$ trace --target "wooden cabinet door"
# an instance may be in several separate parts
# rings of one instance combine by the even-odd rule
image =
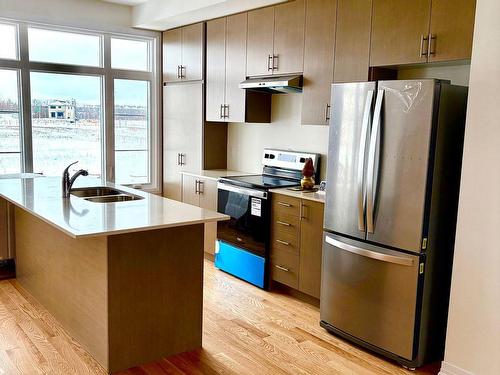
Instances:
[[[207,22],[206,59],[206,121],[224,121],[222,114],[222,107],[225,103],[225,87],[226,65],[226,18],[212,20]]]
[[[217,185],[217,181],[210,179],[200,179],[200,189],[199,187],[200,193],[200,207],[215,211],[217,211],[217,192],[218,194]]]
[[[209,179],[200,179],[201,183],[200,188],[199,201],[200,199],[200,207],[212,210],[217,212],[217,181]],[[211,254],[215,254],[215,247],[217,236],[217,223],[205,223],[204,246],[204,251]]]
[[[373,0],[373,10],[371,43],[370,66],[378,66],[393,65],[426,62],[428,58],[423,54],[428,46],[427,43],[422,41],[422,38],[427,36],[429,32],[429,28],[431,5],[431,0],[413,0],[409,1],[393,0]]]
[[[272,75],[272,70],[271,63],[269,57],[273,52],[274,15],[274,7],[268,7],[248,12],[248,24],[247,47],[247,59],[246,76]]]
[[[239,83],[245,80],[246,76],[247,30],[247,13],[242,13],[227,17],[226,32],[226,58],[225,95],[225,102],[227,106],[227,113],[228,117],[226,120],[232,122],[245,122],[245,105],[246,91],[239,88]]]
[[[274,21],[274,52],[275,58],[273,62],[274,65],[273,74],[278,74],[299,73],[303,71],[304,48],[305,12],[305,0],[295,0],[295,1],[275,6]]]
[[[329,121],[330,98],[331,92],[331,84],[333,80],[334,58],[335,25],[336,15],[336,0],[307,0],[305,32],[305,41],[303,83],[301,123],[308,125],[328,125]]]
[[[182,202],[185,203],[197,206],[199,206],[200,200],[199,195],[197,191],[197,185],[198,187],[197,181],[199,181],[199,178],[195,176],[184,174],[182,174]]]
[[[201,161],[202,141],[202,130],[203,86],[198,82],[190,83],[175,83],[164,85],[163,96],[163,153],[164,157],[163,168],[163,192],[165,197],[181,201],[181,180],[179,172],[183,169],[193,171],[200,170],[202,165]],[[183,154],[182,161],[183,165],[179,165],[179,154]]]
[[[371,16],[372,18],[372,0],[338,0],[336,31],[335,42],[335,57],[334,82],[345,82],[368,81],[370,52]]]
[[[204,35],[204,23],[199,23],[187,26],[182,28],[182,54],[183,80],[199,80],[203,79],[203,61],[204,57],[203,53]]]
[[[321,272],[323,225],[323,218],[324,206],[322,203],[306,200],[302,200],[300,256],[299,290],[317,298],[320,298]]]
[[[176,29],[170,30],[163,32],[163,40],[162,44],[163,54],[163,82],[172,82],[180,80],[179,72],[179,68],[182,63],[181,43],[182,45],[182,31],[180,27]]]
[[[432,0],[430,32],[432,36],[430,47],[429,61],[444,61],[466,59],[470,59],[471,56],[476,0]]]

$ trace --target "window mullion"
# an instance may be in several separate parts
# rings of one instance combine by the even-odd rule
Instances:
[[[107,181],[115,182],[115,145],[114,122],[114,79],[111,68],[111,40],[110,36],[106,34],[103,39],[103,63],[105,75],[104,80],[104,91],[103,95],[104,101],[103,105],[104,111],[104,152],[105,166],[104,175]]]
[[[20,78],[20,100],[22,111],[22,124],[21,129],[22,145],[21,149],[22,165],[22,172],[29,173],[33,172],[33,158],[32,135],[32,119],[30,78],[28,40],[28,26],[24,23],[19,23],[19,46],[20,68],[21,77]]]

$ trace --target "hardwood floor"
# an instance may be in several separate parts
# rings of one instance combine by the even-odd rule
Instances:
[[[373,355],[338,338],[325,332],[318,324],[319,316],[318,308],[297,300],[280,292],[265,292],[215,269],[211,262],[205,261],[204,323],[203,349],[178,355],[125,371],[121,375],[189,374],[413,374],[437,374],[438,366],[429,366],[413,372],[407,371],[398,365]],[[13,280],[0,282],[0,374],[106,374],[93,358],[81,348],[47,312]]]

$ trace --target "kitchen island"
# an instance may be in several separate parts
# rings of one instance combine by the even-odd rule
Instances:
[[[17,277],[19,284],[35,297],[98,362],[111,373],[177,353],[201,347],[202,332],[203,256],[204,224],[227,219],[225,215],[160,197],[155,195],[90,178],[77,179],[76,186],[99,186],[118,189],[137,199],[112,203],[101,203],[72,195],[62,199],[61,178],[45,177],[0,179],[0,197],[14,205],[15,241]]]

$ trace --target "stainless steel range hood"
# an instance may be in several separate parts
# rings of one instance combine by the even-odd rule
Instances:
[[[302,92],[302,75],[289,75],[287,76],[257,77],[249,78],[239,84],[239,87],[243,89],[257,91],[272,93],[293,93]]]

